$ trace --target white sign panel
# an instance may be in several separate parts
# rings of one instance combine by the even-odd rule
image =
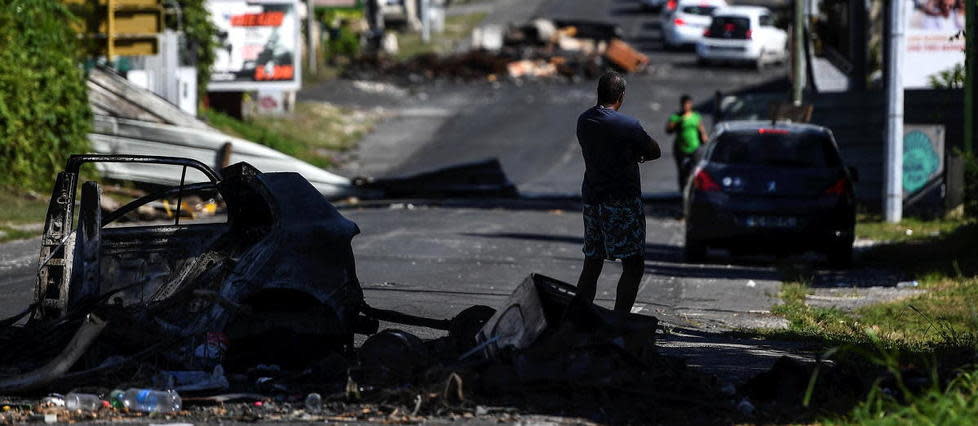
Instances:
[[[300,26],[296,0],[208,0],[207,5],[211,18],[218,28],[218,45],[208,90],[217,91],[246,91],[263,89],[296,90],[300,87]]]
[[[964,0],[904,0],[910,3],[907,8],[906,43],[906,53],[903,71],[905,88],[930,88],[930,76],[964,63],[965,56],[964,52],[965,42],[963,35],[958,37],[959,33],[964,30],[965,20]]]

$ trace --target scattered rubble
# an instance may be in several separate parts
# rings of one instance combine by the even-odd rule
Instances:
[[[301,176],[290,173],[262,173],[241,162],[217,173],[201,163],[181,158],[85,155],[72,157],[56,182],[44,228],[35,303],[23,313],[0,323],[0,396],[0,411],[0,423],[191,419],[203,421],[325,421],[420,422],[430,418],[517,421],[525,411],[604,422],[705,422],[736,415],[734,396],[725,394],[717,380],[689,370],[681,360],[658,355],[655,349],[656,318],[637,314],[621,315],[593,305],[572,305],[575,287],[541,275],[530,275],[501,307],[471,306],[450,319],[432,319],[369,307],[357,280],[350,240],[359,231]],[[82,183],[79,202],[74,201],[80,165],[92,162],[137,162],[177,165],[201,171],[211,182],[164,189],[103,213],[102,188],[95,181]],[[226,204],[227,222],[190,227],[170,224],[125,228],[104,226],[175,190],[181,196],[198,191],[218,192]],[[448,336],[426,341],[405,330],[389,329],[377,333],[379,321],[445,330]],[[353,333],[370,335],[358,349],[353,344]]]
[[[610,69],[633,73],[643,71],[649,62],[648,57],[633,48],[621,39],[621,30],[614,25],[600,22],[537,19],[523,25],[513,25],[506,29],[494,25],[478,28],[473,32],[472,50],[450,55],[422,54],[402,62],[383,55],[368,55],[355,60],[345,71],[346,77],[356,79],[376,79],[382,77],[400,78],[411,84],[434,79],[490,80],[532,78],[595,78]]]

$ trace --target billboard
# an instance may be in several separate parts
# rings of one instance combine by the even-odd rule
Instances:
[[[930,77],[942,71],[949,70],[957,64],[964,64],[965,54],[965,39],[961,33],[965,27],[965,19],[964,0],[903,0],[908,2],[906,17],[906,50],[903,70],[904,87],[909,88],[930,88]]]
[[[218,45],[208,90],[215,91],[245,91],[274,89],[281,90],[298,90],[301,81],[300,24],[296,0],[208,0],[207,7],[218,30]]]

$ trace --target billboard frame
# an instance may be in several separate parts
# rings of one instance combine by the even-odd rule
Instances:
[[[295,11],[296,21],[293,37],[295,41],[294,74],[292,80],[286,81],[222,81],[212,80],[207,83],[207,92],[246,92],[262,90],[267,91],[279,90],[284,91],[298,91],[302,85],[302,57],[304,50],[301,28],[302,24],[299,14],[300,0],[207,0],[207,3],[215,3],[244,2],[255,5],[274,4],[291,4]]]

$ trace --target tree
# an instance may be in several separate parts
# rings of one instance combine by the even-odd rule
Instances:
[[[47,189],[57,171],[63,167],[68,156],[88,151],[87,134],[92,122],[87,99],[85,73],[81,65],[79,42],[69,23],[74,19],[70,12],[56,0],[6,0],[4,6],[0,8],[0,171],[0,186]]]

